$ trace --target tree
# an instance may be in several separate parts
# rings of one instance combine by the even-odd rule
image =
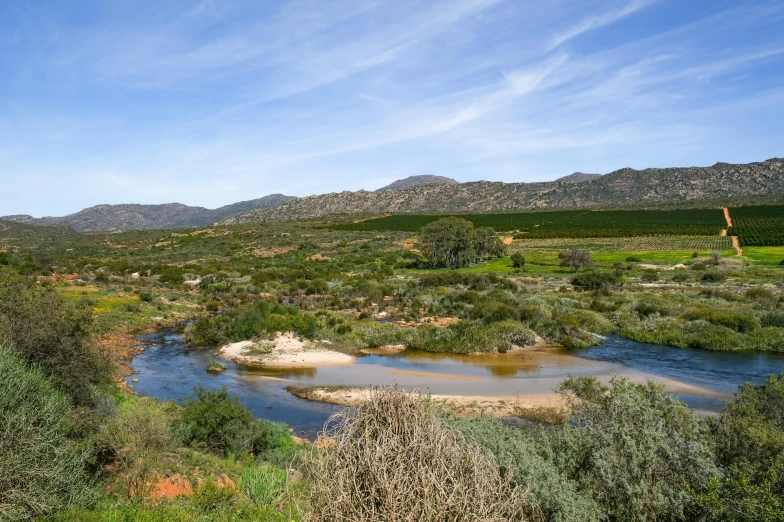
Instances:
[[[484,227],[475,229],[472,223],[464,219],[453,217],[446,217],[430,223],[421,229],[420,239],[424,246],[423,250],[431,267],[461,268],[480,261],[489,256],[502,256],[504,247],[492,228]]]
[[[712,250],[710,254],[711,258],[711,263],[715,265],[718,265],[722,257],[720,252],[716,250]]]
[[[513,267],[518,268],[522,268],[526,264],[526,260],[525,256],[521,253],[517,252],[511,255],[511,260],[513,264]]]
[[[573,248],[571,249],[560,253],[559,257],[561,260],[560,265],[566,267],[570,267],[574,270],[578,270],[580,268],[586,268],[593,267],[595,263],[588,250],[579,248]]]
[[[486,257],[500,257],[504,255],[505,245],[501,242],[496,233],[491,227],[479,227],[474,230],[474,246],[478,261],[482,260]]]

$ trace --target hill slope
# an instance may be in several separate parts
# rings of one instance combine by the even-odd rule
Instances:
[[[253,211],[224,221],[226,223],[241,223],[301,219],[344,213],[414,212],[421,213],[499,212],[546,208],[574,208],[592,206],[617,206],[714,198],[775,194],[784,193],[784,159],[775,158],[762,162],[736,165],[720,163],[707,167],[670,168],[637,170],[626,168],[580,183],[558,181],[535,183],[478,182],[421,186],[398,191],[372,192],[362,191],[325,194],[296,199],[274,208]]]
[[[433,175],[418,175],[414,176],[410,176],[406,178],[398,180],[386,186],[376,190],[375,192],[384,192],[388,190],[403,190],[414,187],[421,186],[426,186],[442,184],[456,184],[460,183],[451,178]]]
[[[578,182],[591,181],[596,179],[602,176],[601,174],[592,174],[579,172],[575,172],[569,175],[564,176],[555,180],[557,182],[566,182],[564,181],[573,182]]]
[[[29,225],[70,227],[80,232],[119,231],[148,229],[181,228],[204,226],[255,210],[269,208],[285,203],[294,197],[279,194],[273,194],[258,199],[236,203],[215,209],[208,209],[201,207],[193,207],[177,203],[154,205],[126,204],[116,205],[99,205],[62,217],[53,217],[35,218],[25,215],[0,217],[0,220],[12,221]]]

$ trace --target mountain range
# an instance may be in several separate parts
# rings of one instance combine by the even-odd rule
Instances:
[[[224,220],[224,224],[303,219],[349,213],[453,213],[470,212],[477,213],[522,211],[538,209],[648,205],[696,200],[768,195],[784,193],[784,159],[774,158],[762,162],[743,164],[718,163],[709,167],[622,169],[598,177],[584,174],[550,182],[524,183],[474,182],[417,186],[401,190],[343,192],[317,195],[291,200],[279,206],[253,211]]]
[[[268,208],[282,204],[294,197],[280,194],[273,194],[257,199],[240,202],[214,209],[190,206],[178,203],[151,205],[130,204],[110,205],[97,205],[67,216],[35,218],[28,215],[17,215],[0,217],[1,220],[40,226],[61,226],[70,227],[79,232],[106,232],[134,230],[174,228],[185,228],[206,226],[255,210]]]
[[[105,232],[144,229],[183,228],[207,226],[218,223],[228,224],[316,218],[336,214],[369,213],[464,213],[508,212],[541,209],[670,205],[693,200],[714,200],[730,198],[750,198],[784,193],[784,158],[773,158],[765,161],[745,164],[717,163],[709,167],[655,168],[640,170],[625,168],[603,175],[577,172],[550,182],[510,183],[481,181],[460,183],[451,178],[429,175],[408,177],[374,191],[347,191],[299,198],[275,194],[214,209],[187,206],[179,203],[156,205],[98,205],[67,216],[36,218],[26,215],[4,216],[1,220],[33,225],[69,227],[80,232]]]
[[[386,186],[376,190],[375,192],[384,192],[390,190],[402,190],[418,186],[425,186],[443,184],[456,184],[460,183],[451,178],[433,175],[417,175],[415,176],[410,176],[406,178],[398,180]]]

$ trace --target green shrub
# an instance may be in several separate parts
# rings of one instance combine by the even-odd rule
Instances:
[[[717,271],[708,271],[703,274],[700,279],[705,282],[724,282],[728,276],[722,272]]]
[[[761,325],[765,327],[780,327],[784,328],[784,312],[768,312],[762,315],[761,321]]]
[[[520,268],[524,267],[526,263],[526,259],[524,255],[522,253],[516,252],[518,253],[513,253],[511,256],[511,260],[514,268]]]
[[[288,476],[287,471],[269,464],[262,464],[247,467],[242,470],[240,475],[239,488],[242,493],[247,496],[249,500],[255,504],[263,506],[274,506],[278,504],[285,498]]]
[[[720,471],[713,462],[711,450],[707,442],[707,427],[704,421],[692,415],[687,406],[676,399],[665,394],[664,386],[656,383],[635,384],[626,379],[614,378],[609,388],[591,377],[568,378],[560,388],[575,395],[571,405],[574,413],[574,423],[566,425],[557,437],[554,458],[566,476],[578,482],[580,490],[588,494],[600,504],[606,520],[626,521],[633,520],[696,520],[701,511],[694,493],[702,492],[712,478],[721,477]]]
[[[511,475],[517,486],[530,488],[545,520],[553,522],[586,522],[600,520],[600,512],[597,503],[585,492],[578,491],[577,482],[569,479],[553,462],[553,448],[550,442],[551,437],[544,431],[534,430],[524,430],[503,425],[499,420],[487,415],[469,418],[445,413],[444,417],[448,424],[461,432],[468,442],[490,451],[496,458],[503,470]],[[529,512],[528,517],[536,518],[536,512]]]
[[[720,310],[708,308],[694,308],[685,312],[681,317],[689,321],[702,320],[729,328],[737,332],[745,333],[760,327],[760,321],[754,317],[739,312]]]
[[[596,289],[622,285],[623,284],[623,278],[612,272],[593,270],[580,273],[574,276],[571,281],[573,286],[583,289]]]
[[[644,271],[641,278],[645,281],[648,282],[654,282],[659,280],[660,278],[658,271],[650,269]]]
[[[225,512],[233,505],[236,497],[236,489],[229,487],[222,487],[212,481],[205,481],[193,491],[193,503],[204,512]]]
[[[133,398],[120,404],[115,414],[102,425],[96,438],[98,443],[130,464],[137,459],[172,449],[179,441],[175,429],[179,419],[179,409],[172,403],[161,403],[154,399],[146,398]]]
[[[290,458],[294,449],[294,443],[284,425],[263,419],[255,419],[246,407],[240,403],[238,398],[230,395],[225,387],[216,391],[206,390],[198,385],[194,390],[195,397],[187,398],[182,401],[181,416],[182,436],[185,444],[208,450],[216,454],[224,456],[231,454],[252,454],[276,462],[281,462]]]
[[[638,263],[642,262],[642,259],[636,256],[628,256],[625,261],[628,262],[634,263]]]
[[[782,521],[784,516],[784,374],[777,376],[771,374],[763,386],[745,384],[740,387],[733,401],[728,403],[714,427],[715,445],[719,463],[727,470],[725,480],[713,482],[713,493],[704,495],[703,501],[709,507],[715,520],[730,520],[742,522]]]
[[[28,362],[39,367],[57,388],[65,392],[78,404],[89,404],[93,396],[92,391],[93,385],[102,385],[109,382],[109,366],[98,355],[86,348],[85,343],[92,330],[92,312],[88,304],[65,304],[56,292],[47,288],[35,287],[32,282],[0,267],[0,342],[10,342]]]
[[[0,345],[0,442],[0,520],[17,521],[34,519],[59,509],[84,504],[90,500],[89,481],[85,471],[89,456],[66,438],[66,428],[69,405],[66,397],[54,388],[40,371],[30,369],[16,351],[6,345]]]
[[[225,455],[234,448],[236,434],[252,424],[253,417],[246,407],[241,404],[237,398],[230,395],[225,387],[218,391],[213,391],[197,386],[194,390],[195,397],[190,397],[183,400],[181,414],[184,443],[206,449],[220,455]]]

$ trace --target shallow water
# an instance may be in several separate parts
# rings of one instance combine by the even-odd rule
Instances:
[[[132,366],[136,373],[127,379],[137,393],[166,400],[179,400],[192,394],[193,387],[198,384],[210,389],[225,386],[258,416],[287,423],[301,434],[313,438],[328,416],[341,407],[307,401],[293,396],[284,389],[290,384],[304,386],[396,384],[402,388],[447,395],[505,395],[548,393],[557,389],[560,382],[570,375],[593,375],[605,380],[615,374],[638,378],[668,378],[703,389],[677,395],[695,408],[719,411],[723,400],[742,382],[762,382],[768,374],[784,372],[784,356],[709,352],[635,343],[613,336],[606,339],[603,346],[568,352],[556,349],[529,351],[515,354],[475,356],[406,351],[401,353],[360,355],[355,365],[314,369],[274,370],[250,368],[226,361],[227,370],[219,374],[205,372],[206,363],[217,358],[213,350],[187,349],[181,335],[169,330],[138,337],[147,350],[133,359]]]

